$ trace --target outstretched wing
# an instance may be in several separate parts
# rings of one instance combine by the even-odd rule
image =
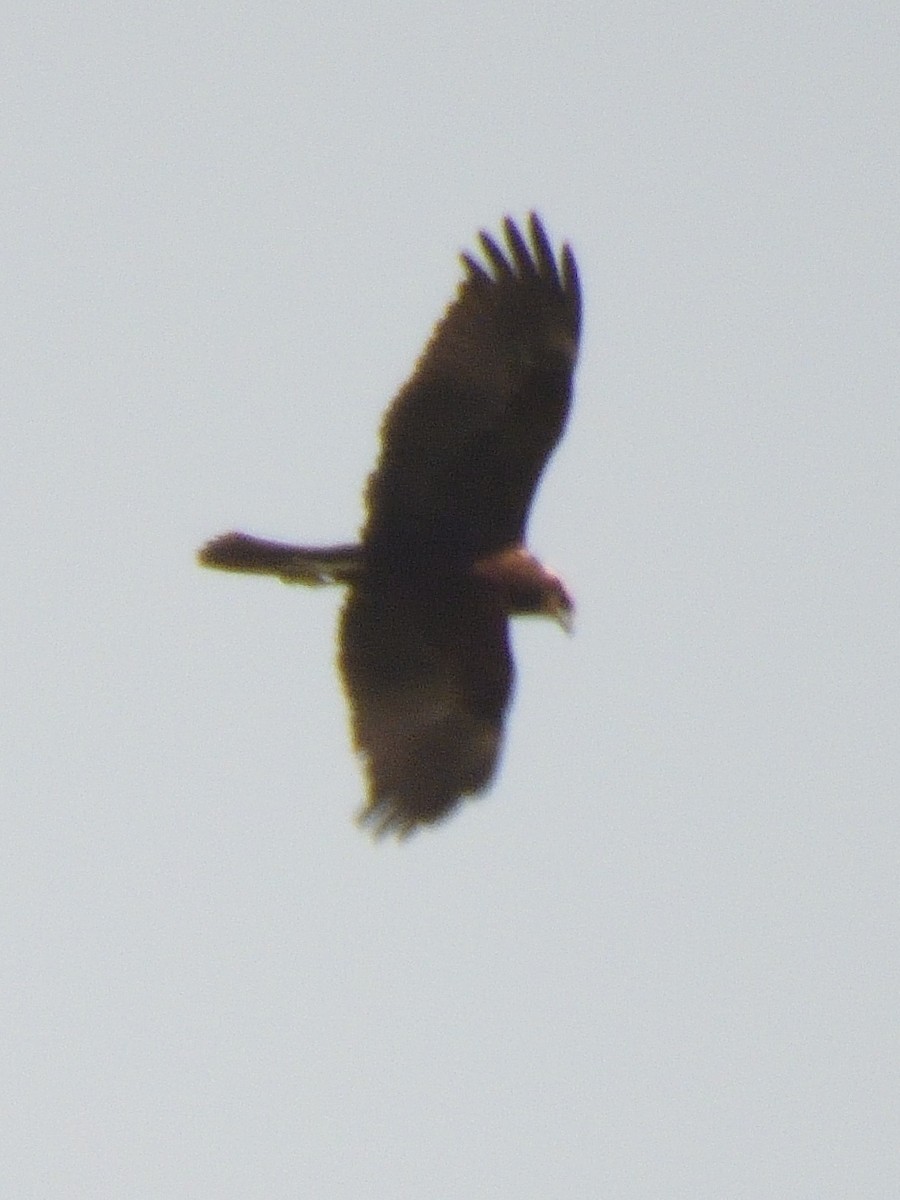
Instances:
[[[351,590],[342,614],[339,638],[341,669],[349,701],[355,746],[365,758],[368,786],[367,800],[358,818],[379,833],[410,834],[419,824],[435,822],[448,814],[463,797],[486,788],[496,768],[502,737],[503,721],[514,677],[507,635],[508,621],[490,589],[477,580],[462,580],[438,592],[393,585],[360,585]]]
[[[381,457],[366,487],[367,519],[362,536],[372,556],[406,563],[413,560],[468,561],[522,540],[532,497],[542,469],[562,432],[568,411],[579,336],[581,305],[577,270],[571,250],[565,245],[558,263],[540,220],[532,213],[529,223],[530,246],[510,218],[504,220],[505,249],[484,232],[480,234],[484,263],[465,253],[461,258],[466,272],[456,297],[437,326],[412,375],[389,408],[383,424]]]

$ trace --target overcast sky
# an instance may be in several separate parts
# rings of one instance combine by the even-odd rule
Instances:
[[[0,509],[2,560],[0,1191],[11,1198],[421,1200],[881,1198],[900,1196],[900,1007],[898,517],[900,16],[896,4],[435,3],[66,5],[33,1],[6,13],[1,44]],[[333,659],[338,595],[200,571],[192,558],[199,543],[229,527],[314,543],[354,535],[381,414],[457,285],[459,250],[532,207],[577,254],[586,300],[574,415],[532,513],[532,547],[565,577],[579,604],[573,639],[546,622],[516,623],[518,681],[501,772],[490,794],[404,844],[374,843],[351,822],[363,791]]]

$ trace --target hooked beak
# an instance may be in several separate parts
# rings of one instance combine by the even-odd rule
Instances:
[[[553,614],[553,618],[566,634],[571,636],[574,631],[574,608],[560,608]]]
[[[574,630],[574,621],[575,607],[571,598],[560,584],[558,592],[548,595],[543,609],[544,613],[558,624],[567,635],[571,635]]]

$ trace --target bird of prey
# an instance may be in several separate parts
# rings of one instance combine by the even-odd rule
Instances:
[[[198,552],[201,564],[229,571],[273,575],[291,583],[347,585],[339,632],[339,663],[350,707],[353,739],[365,763],[368,796],[357,819],[377,834],[405,835],[447,816],[463,798],[484,790],[495,772],[514,675],[508,636],[509,616],[543,613],[569,629],[574,605],[561,580],[538,562],[523,545],[528,512],[543,467],[560,438],[568,414],[581,320],[580,290],[574,255],[565,244],[558,259],[538,216],[530,214],[526,237],[509,217],[503,221],[503,241],[480,232],[480,255],[462,253],[463,279],[409,378],[385,413],[379,458],[365,489],[366,516],[358,543],[318,548],[302,547],[233,532],[213,539]]]

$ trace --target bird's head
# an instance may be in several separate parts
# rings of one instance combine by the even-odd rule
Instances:
[[[474,573],[489,582],[499,593],[504,607],[510,615],[540,615],[552,618],[567,632],[572,632],[574,613],[574,602],[560,578],[541,564],[537,558],[521,546],[514,546],[479,560],[474,566]]]

